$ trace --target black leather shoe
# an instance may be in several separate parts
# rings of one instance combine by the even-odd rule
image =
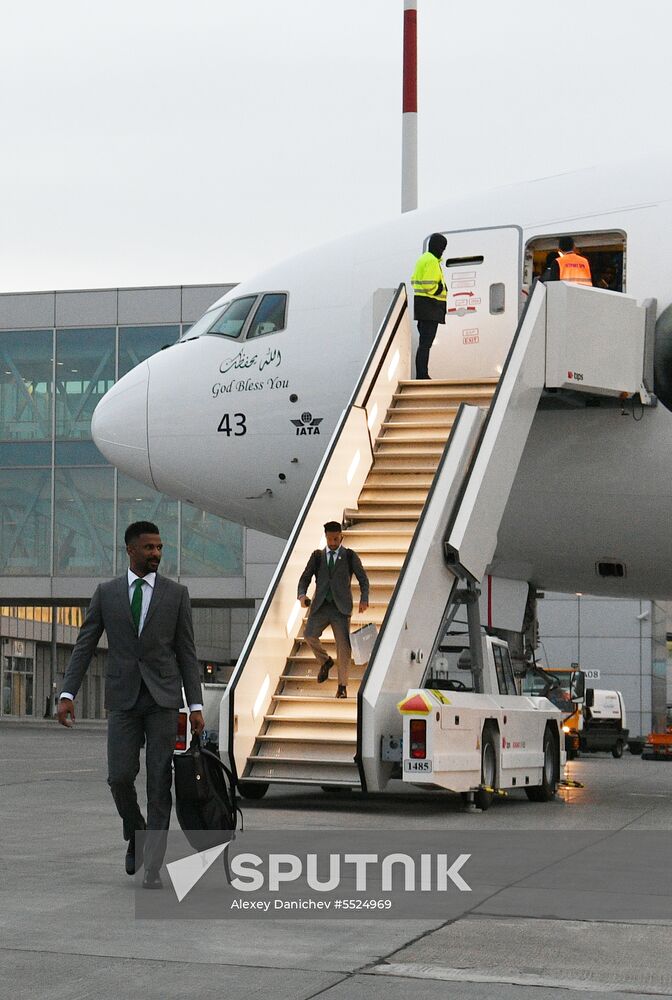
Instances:
[[[317,683],[320,684],[325,682],[328,678],[330,669],[334,666],[334,661],[329,657],[322,666],[321,666],[317,676]]]
[[[343,699],[347,698],[347,689],[345,685],[338,685],[336,696],[337,699]]]
[[[159,871],[155,869],[150,868],[145,870],[142,885],[143,889],[162,889],[163,885]]]
[[[133,876],[136,871],[135,837],[134,836],[129,840],[125,860],[125,870],[128,875]]]
[[[138,846],[136,849],[135,833],[129,841],[127,851],[125,857],[125,870],[127,874],[131,876],[135,874],[143,864],[142,849]],[[146,829],[143,825],[142,830]]]

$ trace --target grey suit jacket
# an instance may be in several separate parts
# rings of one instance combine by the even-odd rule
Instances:
[[[141,634],[137,635],[130,608],[127,573],[123,576],[99,585],[94,594],[67,667],[62,689],[76,696],[103,631],[107,632],[108,646],[105,689],[105,707],[109,710],[124,710],[132,707],[138,696],[142,679],[158,706],[178,709],[182,704],[181,689],[184,685],[187,704],[202,703],[201,672],[196,656],[190,603],[187,588],[157,574],[152,595]]]
[[[311,604],[310,615],[316,612],[324,602],[330,585],[334,603],[342,614],[351,616],[353,605],[351,585],[351,577],[353,572],[359,582],[362,601],[368,603],[369,591],[369,581],[358,554],[341,546],[330,580],[328,569],[327,557],[324,549],[314,550],[299,581],[298,596],[305,595],[313,577],[316,579],[316,590]]]

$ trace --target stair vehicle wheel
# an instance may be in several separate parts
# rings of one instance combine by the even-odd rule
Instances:
[[[497,777],[496,739],[492,727],[486,726],[483,731],[481,754],[481,784],[494,789]],[[475,793],[474,800],[475,806],[485,812],[493,802],[494,793],[481,788]]]
[[[543,747],[543,758],[542,783],[538,786],[524,788],[529,801],[540,802],[550,801],[555,797],[557,786],[559,770],[555,743],[551,730],[547,727],[544,734]]]
[[[265,783],[241,781],[237,784],[237,789],[241,796],[247,799],[256,800],[262,799],[268,790],[269,785]]]
[[[617,759],[621,758],[623,754],[624,747],[623,740],[619,739],[613,747],[611,752],[613,757]]]

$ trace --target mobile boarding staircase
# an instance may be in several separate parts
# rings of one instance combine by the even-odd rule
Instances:
[[[348,404],[335,430],[219,708],[220,752],[252,795],[262,795],[270,783],[383,790],[396,767],[381,750],[403,731],[396,705],[409,688],[422,686],[423,677],[465,583],[474,589],[485,576],[495,553],[498,531],[543,389],[621,396],[638,394],[644,406],[652,403],[655,302],[640,304],[625,295],[558,282],[550,285],[537,284],[518,325],[501,377],[477,382],[410,380],[411,332],[405,287],[399,287]],[[363,616],[353,615],[352,628],[372,620],[380,631],[368,665],[350,668],[347,699],[335,699],[336,679],[317,685],[317,664],[303,638],[305,613],[296,599],[297,582],[313,550],[324,545],[322,524],[342,512],[345,525],[344,544],[358,551],[370,580],[370,606]],[[322,637],[327,650],[335,645],[330,629]]]

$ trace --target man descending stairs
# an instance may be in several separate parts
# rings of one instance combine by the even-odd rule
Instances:
[[[338,679],[336,698],[347,699],[347,684],[351,655],[350,632],[350,620],[353,606],[351,579],[353,574],[357,577],[361,593],[358,610],[361,615],[368,607],[369,581],[360,559],[356,552],[342,545],[343,534],[340,522],[330,521],[324,525],[326,549],[318,549],[313,552],[299,581],[298,598],[303,608],[312,606],[303,634],[319,664],[317,683],[322,685],[327,679],[334,662],[320,642],[320,637],[327,626],[331,627],[336,644]],[[316,585],[315,594],[312,604],[305,594],[314,577]]]
[[[344,511],[343,519],[347,527],[343,535],[344,545],[357,551],[370,583],[368,608],[350,619],[353,630],[370,621],[381,627],[461,402],[488,408],[498,379],[473,381],[406,381],[399,384],[374,447],[374,460],[354,509]],[[351,665],[346,697],[336,700],[337,680],[330,675],[324,683],[318,683],[319,667],[305,633],[307,619],[300,629],[242,777],[243,781],[317,784],[325,787],[360,786],[359,772],[354,760],[357,744],[357,694],[366,667]],[[321,642],[328,657],[336,660],[336,643],[331,629],[325,630]]]

